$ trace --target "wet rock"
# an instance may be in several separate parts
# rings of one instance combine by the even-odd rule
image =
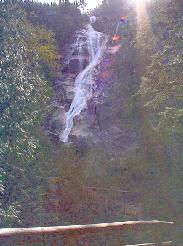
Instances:
[[[82,51],[82,55],[87,56],[89,56],[88,49],[87,48],[83,48]],[[73,51],[72,56],[79,56],[79,52],[80,51],[77,50]]]
[[[67,98],[68,99],[73,100],[74,98],[74,91],[72,89],[71,91],[67,91],[67,96],[66,94]]]
[[[87,48],[84,48],[83,51],[83,55],[87,57],[89,56],[89,53]]]
[[[80,70],[80,64],[79,59],[72,59],[71,61],[70,59],[69,66],[69,72],[72,73],[78,73]],[[83,69],[89,64],[88,59],[84,58],[86,59],[83,59]]]
[[[82,39],[83,42],[86,42],[87,40],[87,38],[83,36]]]
[[[49,121],[49,128],[51,132],[56,132],[57,129],[63,128],[63,124],[60,123],[62,122],[58,119],[53,119]]]
[[[67,99],[69,98],[65,99],[64,104],[65,111],[68,112],[71,104],[72,103],[72,99]]]
[[[78,56],[79,54],[79,52],[80,51],[76,50],[71,54],[74,56]]]
[[[69,72],[69,68],[68,65],[65,65],[62,70],[62,73],[68,73]]]

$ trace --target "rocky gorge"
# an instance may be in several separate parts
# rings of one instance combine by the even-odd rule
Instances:
[[[95,21],[95,17],[91,17],[90,22],[85,29],[76,32],[74,42],[70,46],[66,56],[63,61],[61,74],[55,85],[55,97],[52,103],[53,113],[49,119],[47,125],[47,131],[56,141],[67,142],[87,142],[87,144],[96,145],[101,144],[113,153],[120,155],[125,152],[136,148],[136,134],[128,127],[123,127],[121,123],[122,113],[122,108],[125,108],[126,98],[124,90],[124,98],[118,96],[118,93],[114,93],[114,90],[123,90],[123,81],[118,81],[117,76],[114,70],[115,62],[118,56],[118,51],[125,48],[125,40],[124,47],[115,43],[112,43],[108,35],[94,30],[92,26]],[[69,130],[65,140],[63,141],[63,133],[67,123],[67,115],[73,111],[75,110]],[[77,104],[75,109],[73,104]],[[129,43],[126,40],[126,45]],[[79,81],[84,80],[84,83]],[[80,102],[77,101],[80,97]]]

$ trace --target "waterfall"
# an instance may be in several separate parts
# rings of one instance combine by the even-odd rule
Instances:
[[[77,37],[76,46],[78,51],[79,65],[80,73],[82,71],[83,67],[83,50],[84,44],[82,40],[82,35],[80,35]]]
[[[106,36],[102,33],[95,31],[92,25],[96,20],[94,16],[90,18],[90,23],[86,27],[86,32],[84,32],[84,36],[86,41],[83,41],[83,37],[78,37],[77,41],[77,45],[79,54],[79,61],[81,70],[75,80],[74,97],[69,110],[66,114],[66,120],[63,132],[61,132],[60,136],[60,140],[65,143],[68,142],[68,138],[71,131],[73,127],[73,121],[75,117],[81,113],[81,111],[87,107],[87,102],[92,96],[92,89],[94,84],[94,80],[93,76],[95,68],[100,62],[106,46],[107,40]],[[84,48],[83,42],[85,42],[85,47],[86,45],[89,55],[89,65],[84,69],[82,69],[83,65],[82,64],[82,60],[83,46]]]

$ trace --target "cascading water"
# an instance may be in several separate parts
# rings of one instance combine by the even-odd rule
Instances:
[[[84,44],[82,40],[82,35],[79,35],[77,39],[76,46],[78,51],[79,57],[79,65],[80,73],[82,71],[83,67],[83,44]]]
[[[83,37],[78,37],[77,44],[79,56],[80,72],[76,78],[75,83],[74,94],[74,98],[72,102],[69,110],[66,114],[66,120],[64,130],[60,135],[60,140],[63,142],[68,142],[68,138],[71,131],[73,127],[73,121],[76,116],[80,114],[83,109],[87,107],[87,102],[92,96],[92,89],[94,84],[94,80],[93,76],[95,68],[100,62],[106,46],[107,40],[106,36],[103,34],[94,30],[92,26],[96,19],[94,16],[90,18],[90,23],[86,27],[86,31],[84,35],[86,41],[83,41]],[[86,42],[89,55],[89,65],[82,71],[83,65],[83,61],[82,56],[84,47],[83,42]]]

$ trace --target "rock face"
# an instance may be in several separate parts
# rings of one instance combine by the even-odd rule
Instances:
[[[75,40],[72,45],[68,48],[68,52],[66,57],[62,62],[62,69],[58,79],[54,84],[55,96],[52,103],[53,110],[52,114],[46,117],[45,127],[47,133],[53,136],[58,140],[59,133],[62,131],[65,123],[65,117],[66,113],[69,109],[74,97],[75,80],[79,73],[88,66],[89,62],[89,54],[87,45],[87,41],[85,35],[86,31],[85,29],[80,31],[75,34]]]
[[[107,38],[105,34],[95,31],[93,27],[92,28],[93,18],[91,23],[86,26],[86,30],[78,34],[75,44],[73,45],[74,49],[71,53],[70,59],[67,62],[68,66],[68,70],[70,74],[77,74],[75,79],[74,96],[72,103],[66,115],[66,119],[65,126],[63,132],[61,132],[59,137],[62,142],[68,142],[71,134],[79,136],[81,135],[81,127],[83,130],[83,117],[81,113],[87,111],[87,104],[89,100],[93,97],[96,85],[95,80],[97,73],[97,68],[100,64],[104,54],[106,48],[106,44]],[[79,118],[80,124],[80,129],[75,129],[75,124],[78,120]],[[67,93],[69,96],[72,95],[72,89],[71,92]],[[86,130],[85,132],[82,133],[86,134]],[[68,92],[68,87],[66,91]]]
[[[68,68],[68,72],[76,74],[75,73],[81,72],[80,71],[80,59],[78,56],[77,58],[71,59],[69,62]],[[82,58],[82,67],[84,70],[89,63],[88,59],[89,58],[86,57]]]
[[[95,79],[95,87],[93,90],[93,97],[88,101],[86,109],[82,111],[80,115],[75,118],[74,122],[74,126],[72,130],[71,134],[81,138],[90,139],[95,145],[102,144],[103,148],[107,148],[108,153],[111,152],[111,155],[119,155],[121,156],[129,151],[133,151],[136,147],[136,135],[131,129],[124,126],[122,122],[126,125],[125,118],[123,121],[123,107],[125,107],[125,94],[123,98],[121,95],[122,93],[120,87],[122,88],[113,71],[113,65],[116,59],[117,53],[113,54],[113,51],[111,54],[111,46],[108,47],[102,60],[98,67],[96,68]]]
[[[69,141],[79,142],[76,139],[84,139],[95,144],[101,144],[105,147],[112,153],[122,155],[124,153],[136,148],[136,137],[134,132],[126,126],[126,120],[123,114],[126,101],[126,95],[122,93],[124,77],[119,80],[119,76],[117,78],[113,68],[117,58],[119,50],[122,48],[120,44],[112,44],[109,42],[106,47],[106,49],[100,61],[95,67],[92,73],[92,78],[94,82],[92,85],[92,96],[87,102],[87,106],[73,120],[73,127],[69,137]],[[66,121],[66,112],[68,112],[75,95],[75,82],[78,74],[86,68],[91,61],[90,53],[88,49],[88,41],[86,37],[86,30],[82,30],[76,34],[75,41],[71,46],[63,65],[62,73],[55,86],[56,95],[52,105],[54,108],[53,113],[47,124],[48,133],[53,135],[58,140],[60,132],[63,132]],[[86,83],[86,87],[90,85]]]

